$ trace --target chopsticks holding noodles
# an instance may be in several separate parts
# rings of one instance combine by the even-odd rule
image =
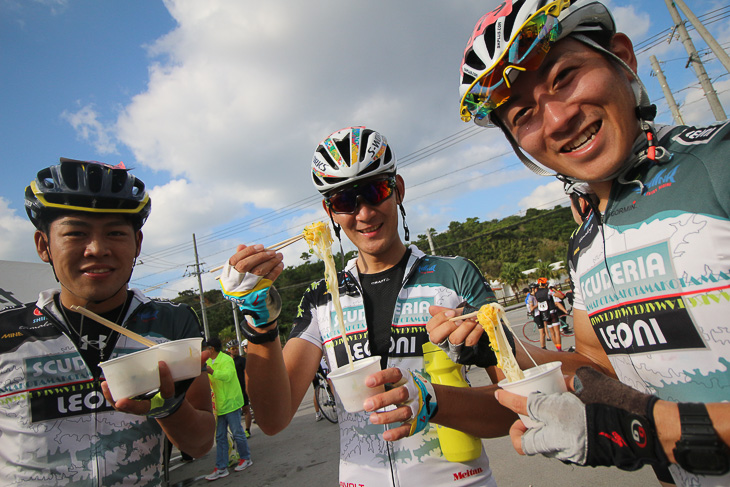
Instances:
[[[479,311],[474,311],[476,312],[469,313],[465,315],[459,316],[454,317],[449,319],[448,321],[455,321],[464,320],[477,317],[479,313]]]
[[[294,236],[277,243],[271,246],[266,248],[266,250],[272,250],[277,251],[282,249],[304,238],[304,234],[299,234]],[[209,272],[215,272],[221,270],[225,265],[220,265],[210,270]]]

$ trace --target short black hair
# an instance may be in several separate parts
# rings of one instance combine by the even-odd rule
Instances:
[[[216,352],[220,352],[222,348],[222,344],[220,339],[216,337],[211,337],[213,338],[208,339],[206,343],[207,347],[213,347]]]

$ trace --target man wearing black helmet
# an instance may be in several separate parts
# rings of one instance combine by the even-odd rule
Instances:
[[[212,447],[214,426],[207,375],[174,384],[166,363],[159,362],[160,390],[153,398],[113,398],[101,376],[100,362],[138,350],[141,345],[72,310],[72,306],[81,306],[154,341],[159,342],[201,336],[198,320],[189,307],[149,300],[139,291],[127,287],[142,241],[142,227],[152,207],[143,183],[127,172],[123,165],[113,167],[101,163],[62,159],[60,164],[42,170],[26,189],[26,211],[37,230],[34,237],[39,258],[51,264],[61,288],[41,292],[38,301],[0,312],[0,396],[4,405],[0,410],[0,434],[5,440],[0,451],[0,475],[6,483],[29,485],[110,485],[114,484],[161,485],[164,435],[182,450],[199,457]]]
[[[516,450],[532,455],[538,453],[580,465],[615,465],[631,471],[645,464],[662,467],[668,464],[677,485],[730,485],[730,340],[728,334],[730,275],[727,250],[730,246],[730,124],[724,121],[704,128],[660,126],[651,122],[656,111],[636,73],[637,61],[630,38],[617,32],[607,7],[596,0],[506,0],[478,21],[462,59],[461,118],[486,126],[491,122],[500,127],[524,164],[542,175],[556,174],[569,185],[585,180],[594,196],[583,200],[590,208],[570,242],[568,261],[575,294],[574,321],[577,353],[559,355],[537,350],[539,361],[560,360],[572,371],[580,358],[618,378],[620,383],[587,367],[577,369],[577,394],[532,394],[527,398],[499,390],[498,401],[535,420],[538,425],[529,429],[519,420],[510,431]],[[448,330],[448,324],[438,317],[428,327]],[[482,330],[469,321],[473,329],[475,338]]]
[[[355,361],[381,356],[381,365],[397,372],[412,392],[400,401],[414,414],[405,428],[407,437],[393,444],[386,441],[394,431],[382,424],[372,424],[368,412],[349,413],[338,407],[340,435],[340,485],[356,485],[365,487],[438,485],[495,486],[486,454],[480,446],[458,462],[448,462],[443,455],[435,428],[428,427],[428,420],[437,408],[427,387],[418,388],[420,373],[424,368],[423,345],[430,340],[425,328],[430,305],[456,306],[466,302],[476,307],[494,300],[494,295],[478,269],[466,259],[426,255],[414,246],[406,247],[398,233],[398,213],[405,217],[402,201],[405,195],[405,181],[396,172],[396,158],[384,135],[365,127],[350,127],[332,133],[317,146],[311,166],[311,178],[324,199],[322,204],[338,236],[343,232],[359,251],[337,276],[347,336],[345,341],[335,323],[335,304],[324,280],[312,284],[303,295],[290,337],[282,352],[276,326],[279,305],[271,285],[283,269],[282,255],[259,246],[240,246],[224,269],[220,282],[225,296],[238,302],[243,311],[253,316],[255,328],[243,324],[249,343],[247,370],[249,391],[260,429],[271,435],[288,426],[310,385],[323,355],[331,370],[348,365],[348,349]],[[487,367],[497,363],[485,340],[467,348],[460,341],[450,345],[446,339],[442,344],[456,361]],[[494,402],[495,415],[503,415],[496,434],[504,434],[512,413]]]

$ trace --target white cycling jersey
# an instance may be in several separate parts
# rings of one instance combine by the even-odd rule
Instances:
[[[430,425],[416,435],[393,442],[386,442],[381,438],[386,426],[370,424],[369,413],[347,413],[338,400],[338,409],[340,433],[340,486],[365,487],[422,487],[426,485],[495,486],[488,459],[483,450],[480,458],[464,463],[449,462],[443,457],[435,427]],[[476,267],[466,259],[428,256],[413,246],[395,308],[391,333],[391,345],[387,366],[422,371],[425,375],[422,346],[428,339],[425,326],[430,317],[428,310],[430,304],[453,308],[465,301],[477,308],[494,300],[494,295]],[[341,334],[335,324],[335,311],[323,280],[311,286],[304,294],[290,338],[301,338],[322,347],[331,369],[348,364]],[[368,333],[357,269],[353,258],[339,275],[340,295],[348,341],[354,360],[364,359],[369,356]]]
[[[672,154],[668,162],[646,163],[637,168],[636,178],[643,183],[643,190],[636,184],[614,184],[604,215],[591,214],[571,238],[569,250],[570,270],[575,290],[575,308],[586,310],[592,325],[621,382],[664,399],[677,402],[727,402],[730,397],[730,217],[730,122],[704,127],[663,127],[658,130],[657,142]],[[730,475],[720,477],[696,476],[676,466],[671,466],[672,473],[678,485],[695,486],[730,485]]]
[[[79,485],[84,486],[157,486],[163,483],[162,470],[164,435],[156,420],[117,411],[105,400],[101,391],[99,377],[95,377],[69,336],[69,331],[53,299],[56,290],[42,292],[37,302],[3,310],[0,315],[0,483],[4,486],[42,487]],[[124,320],[125,327],[159,343],[171,340],[201,336],[200,324],[189,306],[151,300],[135,289],[134,295]],[[114,347],[112,357],[137,351],[145,346],[121,335]]]

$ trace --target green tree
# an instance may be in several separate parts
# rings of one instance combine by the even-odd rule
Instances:
[[[544,277],[548,279],[552,278],[553,271],[551,266],[549,262],[541,261],[536,264],[536,270],[533,275],[537,278]]]
[[[524,273],[523,275],[520,264],[507,262],[503,264],[501,271],[499,279],[504,283],[509,284],[514,292],[518,292],[519,288],[519,284],[524,278]]]

